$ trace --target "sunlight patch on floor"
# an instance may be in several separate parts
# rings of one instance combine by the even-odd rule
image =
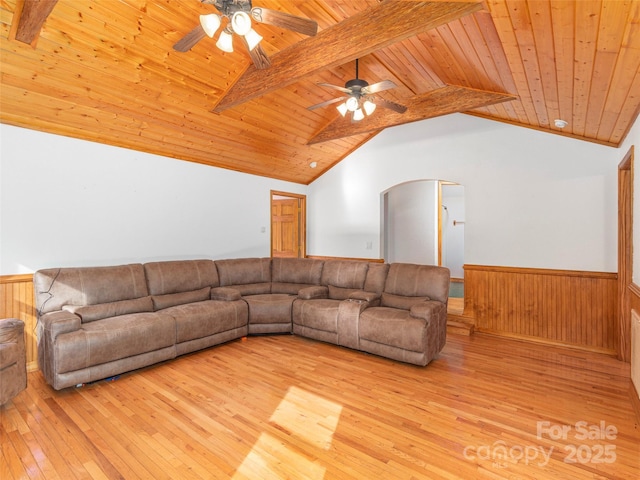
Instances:
[[[296,387],[291,387],[270,419],[271,422],[285,428],[294,436],[302,439],[313,445],[326,450],[331,446],[333,434],[337,428],[342,406]]]
[[[312,446],[325,450],[329,450],[342,410],[342,406],[299,388],[291,386],[269,420],[275,426],[292,437]],[[313,480],[322,480],[326,469],[303,454],[288,447],[285,442],[267,433],[262,433],[258,440],[235,473],[233,479],[253,478],[268,479],[294,478],[301,472],[305,472],[305,478]]]
[[[250,479],[270,480],[269,479],[299,478],[300,472],[304,472],[304,478],[311,480],[322,480],[325,473],[325,468],[298,452],[293,451],[282,441],[266,433],[262,433],[258,440],[233,476],[233,480]]]

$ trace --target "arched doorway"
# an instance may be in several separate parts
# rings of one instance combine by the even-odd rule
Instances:
[[[382,193],[381,244],[381,252],[386,263],[402,262],[445,266],[450,269],[452,280],[450,292],[451,304],[462,311],[464,294],[464,236],[465,214],[464,186],[450,181],[436,179],[434,180],[417,180],[396,185]]]

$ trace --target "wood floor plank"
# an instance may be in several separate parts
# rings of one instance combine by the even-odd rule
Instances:
[[[40,372],[30,372],[28,388],[0,410],[1,478],[176,479],[308,478],[313,480],[379,478],[398,480],[491,478],[496,479],[635,479],[640,468],[640,433],[629,397],[629,365],[604,355],[477,334],[470,336],[450,335],[443,353],[425,369],[307,339],[285,335],[250,337],[126,374],[113,381],[104,381],[56,392],[46,385]],[[602,438],[601,427],[616,430],[609,438]],[[593,438],[581,438],[581,429],[591,429]]]

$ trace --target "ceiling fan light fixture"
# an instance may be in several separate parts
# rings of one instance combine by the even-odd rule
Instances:
[[[370,115],[374,112],[376,108],[376,104],[368,100],[366,100],[363,104],[364,112],[365,110],[366,115]]]
[[[356,96],[351,96],[351,97],[347,99],[345,103],[348,110],[349,111],[354,112],[359,109],[359,103],[358,98],[354,97]]]
[[[220,26],[221,22],[220,16],[215,14],[208,14],[206,15],[200,15],[200,23],[203,29],[207,35],[211,38],[213,36]]]
[[[229,32],[227,28],[221,32],[218,40],[216,46],[221,50],[228,53],[233,53],[233,38],[231,32]]]
[[[250,51],[251,51],[262,41],[263,37],[257,33],[254,29],[251,28],[247,34],[244,37],[247,43],[247,45]]]
[[[239,35],[244,36],[248,34],[252,28],[250,15],[243,11],[238,11],[233,14],[231,21],[231,26],[234,32]]]
[[[348,111],[348,108],[346,102],[344,102],[342,103],[336,107],[340,114],[344,117]]]
[[[365,116],[364,113],[361,108],[359,108],[353,112],[353,119],[354,121],[358,121],[362,120]]]

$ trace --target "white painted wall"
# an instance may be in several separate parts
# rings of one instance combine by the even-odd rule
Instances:
[[[308,187],[4,125],[0,125],[0,275],[26,273],[49,266],[92,265],[179,258],[261,256],[269,254],[269,234],[259,231],[269,224],[269,190],[308,194],[308,254],[374,258],[380,257],[381,192],[406,181],[439,178],[466,186],[465,263],[476,264],[603,271],[617,271],[617,166],[632,143],[640,144],[640,122],[636,124],[620,150],[469,116],[457,114],[385,130]],[[640,232],[640,194],[634,199],[634,226]],[[640,285],[640,256],[634,256],[634,281]],[[640,234],[635,233],[634,249],[640,252]],[[635,191],[640,192],[640,175],[636,175]]]
[[[473,264],[613,272],[617,270],[617,166],[623,154],[617,149],[461,114],[454,114],[385,130],[310,185],[308,193],[308,254],[371,258],[380,257],[380,194],[394,185],[413,180],[438,178],[465,186],[465,263]],[[366,250],[365,244],[373,241],[373,250]]]
[[[185,258],[226,258],[270,255],[270,189],[305,194],[306,186],[264,178],[138,152],[4,125],[0,125],[0,275],[29,273],[41,268],[57,266],[84,266]]]
[[[386,226],[380,227],[385,230],[386,251],[385,260],[391,263],[396,262],[414,263],[430,265],[438,265],[437,250],[437,234],[438,182],[434,180],[410,182],[395,186],[386,193],[386,214],[385,218]]]

